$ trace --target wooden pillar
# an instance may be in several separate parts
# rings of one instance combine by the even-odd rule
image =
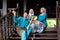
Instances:
[[[2,8],[3,6],[2,12],[2,16],[3,16],[7,14],[7,0],[3,0],[3,1],[2,4],[3,2]],[[2,21],[2,30],[3,34],[2,32],[3,36],[3,40],[6,40],[6,36],[5,29],[6,31],[4,24],[4,18]]]
[[[58,27],[58,1],[56,1],[56,24],[57,26],[55,27]]]
[[[17,6],[16,6],[18,10],[16,16],[18,16],[19,12],[19,3],[17,3]]]
[[[7,14],[7,0],[3,0],[2,4],[3,2],[3,15],[2,13],[3,16]]]
[[[26,5],[27,7],[26,3],[27,5],[27,0],[24,0],[24,11],[26,11]]]
[[[57,4],[59,4],[57,0],[56,2],[56,11],[57,23],[57,32],[58,40],[60,40],[60,23],[59,25],[60,20],[59,17],[60,19],[59,14],[59,5]]]

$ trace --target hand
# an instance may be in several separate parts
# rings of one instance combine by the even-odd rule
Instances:
[[[32,20],[30,20],[30,25],[32,22]]]
[[[38,21],[36,20],[34,20],[34,24],[38,24]]]
[[[36,29],[34,29],[34,34],[36,31]]]
[[[12,12],[15,17],[16,15],[16,11],[13,10]]]

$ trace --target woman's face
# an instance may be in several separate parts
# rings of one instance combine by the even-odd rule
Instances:
[[[28,12],[32,14],[33,13],[33,9],[29,9],[31,10]]]
[[[40,9],[40,12],[43,13],[45,12],[44,9]]]

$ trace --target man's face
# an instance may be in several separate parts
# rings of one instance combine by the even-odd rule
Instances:
[[[26,12],[22,15],[26,18],[27,18],[28,14]]]
[[[16,13],[17,12],[13,10],[12,13]]]
[[[43,13],[44,13],[44,9],[40,9],[40,12]]]

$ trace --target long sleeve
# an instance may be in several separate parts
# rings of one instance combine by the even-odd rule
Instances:
[[[13,18],[13,21],[16,23],[18,23],[19,19],[20,21],[20,16],[18,19],[15,15]]]

